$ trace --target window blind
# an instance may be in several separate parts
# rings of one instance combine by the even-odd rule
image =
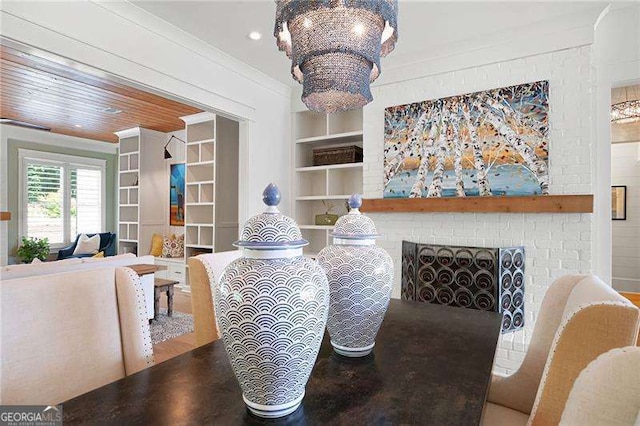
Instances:
[[[24,150],[21,154],[22,174],[23,178],[22,201],[25,212],[21,214],[22,226],[22,234],[29,237],[48,238],[51,247],[61,247],[73,241],[79,233],[98,233],[104,230],[104,212],[105,162],[103,160]]]

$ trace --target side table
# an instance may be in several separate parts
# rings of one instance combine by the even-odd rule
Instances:
[[[171,317],[173,312],[173,305],[174,285],[179,284],[179,281],[159,278],[155,278],[154,283],[154,320],[157,320],[159,313],[160,301],[160,297],[163,292],[166,292],[167,298],[167,316]]]

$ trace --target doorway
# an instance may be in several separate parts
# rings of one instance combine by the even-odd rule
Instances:
[[[612,203],[611,207],[612,233],[612,285],[616,290],[626,292],[640,292],[640,117],[638,113],[640,109],[640,84],[613,88],[611,92],[612,115],[611,122],[611,178],[612,186],[611,191]]]

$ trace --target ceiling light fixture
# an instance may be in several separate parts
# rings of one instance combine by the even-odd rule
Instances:
[[[274,32],[279,50],[284,51],[292,61],[291,71],[293,78],[303,85],[302,100],[310,110],[329,113],[360,108],[373,100],[369,86],[380,74],[380,57],[385,56],[394,49],[397,38],[397,0],[343,0],[321,1],[295,0],[276,0],[276,19]]]
[[[180,141],[185,144],[187,143],[183,140],[174,135],[172,135],[170,139],[167,142],[164,147],[164,158],[165,160],[173,158],[172,157],[172,156],[167,149],[167,147],[172,140],[175,139],[179,140]]]
[[[74,127],[78,128],[82,128],[82,125],[80,124],[75,124]]]
[[[629,86],[624,88],[625,99],[624,101],[616,103],[611,106],[611,122],[615,124],[625,124],[634,122],[640,120],[640,99],[629,99]],[[635,97],[638,97],[637,92]]]
[[[640,120],[640,100],[628,100],[623,102],[617,103],[611,106],[611,121],[616,124],[623,124],[635,122]]]
[[[122,112],[122,111],[123,110],[112,107],[103,107],[105,108],[101,108],[100,111],[103,112],[111,114],[118,114]]]
[[[248,36],[250,39],[256,41],[261,39],[262,37],[261,33],[256,31],[252,31],[254,32],[250,32]]]

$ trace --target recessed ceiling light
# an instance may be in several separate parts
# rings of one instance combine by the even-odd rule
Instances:
[[[252,31],[254,32],[250,32],[248,36],[251,40],[256,40],[254,41],[260,40],[262,36],[261,33],[260,33],[256,31]]]
[[[78,128],[82,128],[82,125],[80,124],[75,124],[74,127]]]

